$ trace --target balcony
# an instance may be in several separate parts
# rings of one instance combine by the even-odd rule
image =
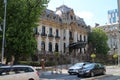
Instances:
[[[69,37],[69,40],[73,40],[73,37]]]
[[[34,34],[36,38],[40,35],[38,34],[40,33],[36,32]]]
[[[48,37],[54,37],[53,34],[48,34]]]
[[[42,32],[41,35],[42,36],[47,36],[47,34]]]
[[[55,38],[60,38],[60,36],[56,35]]]
[[[38,35],[39,35],[39,32],[36,32],[33,34]]]

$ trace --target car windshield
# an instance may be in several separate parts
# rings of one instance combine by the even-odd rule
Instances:
[[[77,63],[73,66],[78,67],[84,66],[82,65],[85,63]]]
[[[83,67],[85,68],[93,68],[94,66],[94,64],[88,64]]]

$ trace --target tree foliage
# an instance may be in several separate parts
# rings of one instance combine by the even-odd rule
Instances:
[[[108,38],[107,35],[102,29],[98,28],[93,28],[92,32],[89,34],[89,38],[88,39],[89,43],[92,43],[93,48],[97,48],[96,49],[96,53],[107,54],[107,53],[109,49],[107,42]],[[95,49],[93,49],[93,50],[94,50]]]
[[[16,58],[20,58],[19,57],[20,56],[26,56],[26,57],[34,53],[35,49],[36,51],[37,44],[34,34],[34,28],[38,26],[37,23],[38,23],[41,12],[45,9],[49,1],[47,0],[7,0],[7,7],[6,24],[6,39],[5,50],[6,56],[14,55]],[[4,13],[4,6],[3,1],[5,0],[0,0],[0,16],[2,19],[3,21]],[[18,56],[18,57],[17,57],[15,56]]]

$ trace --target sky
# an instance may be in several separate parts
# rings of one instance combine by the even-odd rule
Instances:
[[[64,4],[65,5],[73,9],[75,14],[76,15],[84,19],[84,20],[86,24],[94,27],[95,25],[95,23],[99,23],[101,25],[106,25],[104,24],[108,23],[108,13],[107,15],[108,10],[110,10],[117,9],[118,5],[117,7],[117,0],[50,0],[49,4],[48,2],[48,6],[47,8],[54,11],[56,10],[56,8]]]

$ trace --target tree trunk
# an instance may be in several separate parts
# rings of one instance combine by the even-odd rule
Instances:
[[[7,56],[6,59],[6,64],[10,64],[9,63],[11,60],[11,56]]]
[[[20,53],[16,53],[14,57],[14,64],[18,64],[19,58],[21,56],[17,55]]]
[[[14,64],[14,60],[15,60],[14,56],[7,56],[6,64],[9,65],[13,65]]]

